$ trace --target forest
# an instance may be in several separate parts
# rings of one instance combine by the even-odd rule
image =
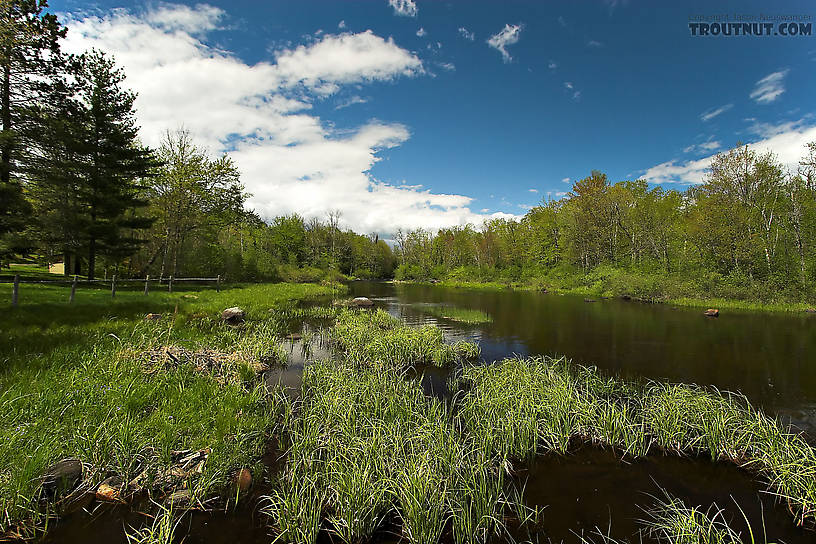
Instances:
[[[395,273],[398,279],[445,279],[457,282],[519,282],[546,288],[596,288],[602,292],[635,296],[650,299],[709,296],[740,299],[781,300],[803,299],[813,295],[813,278],[816,271],[816,141],[802,150],[802,158],[795,172],[785,168],[772,153],[760,153],[743,144],[715,156],[704,183],[680,191],[659,186],[651,187],[645,180],[612,182],[598,170],[576,183],[564,198],[542,202],[518,221],[497,219],[484,224],[479,230],[469,226],[441,230],[436,234],[423,230],[396,233],[397,251],[401,264]]]

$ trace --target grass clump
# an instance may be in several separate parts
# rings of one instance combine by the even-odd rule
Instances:
[[[447,408],[437,400],[425,397],[419,384],[404,377],[398,370],[323,362],[305,369],[301,406],[288,427],[289,443],[286,466],[266,509],[278,538],[286,542],[314,543],[320,526],[344,542],[357,542],[367,539],[379,529],[397,524],[409,542],[431,544],[438,542],[449,520],[456,542],[478,542],[501,530],[504,505],[504,473],[464,435],[455,426]]]
[[[496,365],[465,368],[462,374],[464,390],[457,415],[484,448],[507,462],[547,451],[567,452],[572,441],[579,440],[615,448],[633,457],[646,456],[653,448],[684,455],[710,455],[713,460],[729,460],[754,471],[766,479],[774,493],[787,501],[799,524],[816,521],[816,452],[806,441],[750,405],[744,397],[690,385],[655,383],[639,384],[603,377],[594,369],[571,365],[565,359],[540,358],[508,359]]]
[[[492,322],[492,318],[486,313],[480,310],[460,308],[454,306],[446,305],[415,304],[413,307],[425,313],[432,315],[436,317],[467,324],[482,324]]]
[[[439,328],[433,326],[413,327],[408,326],[381,309],[373,311],[363,311],[345,310],[339,314],[334,330],[334,340],[343,356],[348,360],[356,364],[384,368],[406,368],[415,365],[427,365],[446,366],[454,363],[458,357],[471,357],[478,356],[478,346],[468,342],[462,342],[452,345],[445,343],[443,333]]]

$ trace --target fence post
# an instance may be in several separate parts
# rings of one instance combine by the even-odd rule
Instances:
[[[168,286],[168,292],[171,293],[172,293],[173,276],[172,275],[169,277]]]
[[[148,274],[145,279],[144,295],[147,296],[149,292],[149,280],[150,278],[149,274]]]
[[[74,302],[77,283],[77,275],[74,275],[73,281],[72,282],[70,294],[69,299],[69,304]]]
[[[116,294],[116,277],[115,273],[112,277],[111,296],[113,298],[115,298]]]
[[[17,306],[18,304],[20,278],[20,274],[16,274],[13,281],[12,302],[12,306]]]
[[[221,278],[220,273],[217,277],[216,282],[216,288],[217,292],[220,292],[220,288]]]

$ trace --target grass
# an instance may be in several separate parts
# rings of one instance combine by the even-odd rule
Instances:
[[[413,307],[425,313],[432,315],[436,317],[467,324],[480,324],[492,322],[492,318],[486,313],[480,310],[460,308],[454,306],[442,305],[414,304]]]
[[[398,523],[404,537],[410,542],[432,544],[438,542],[449,521],[455,542],[480,542],[501,531],[506,502],[504,474],[454,423],[448,408],[437,400],[426,398],[417,382],[408,379],[396,368],[361,367],[352,363],[323,362],[305,369],[300,413],[288,423],[287,464],[265,509],[278,538],[285,542],[314,543],[320,530],[327,530],[342,542],[360,542],[372,536],[377,530]]]
[[[798,524],[816,522],[816,452],[806,441],[750,405],[744,397],[695,386],[652,382],[640,384],[603,377],[594,369],[571,365],[565,359],[542,358],[508,359],[497,365],[468,367],[462,372],[464,390],[457,415],[466,429],[476,437],[481,447],[509,463],[546,451],[568,452],[571,442],[578,440],[614,448],[631,457],[642,457],[655,450],[684,455],[709,455],[712,459],[734,462],[761,475],[774,493],[787,502]]]
[[[480,352],[477,344],[469,342],[445,343],[442,330],[433,326],[409,327],[380,309],[372,311],[343,310],[339,315],[333,333],[335,342],[343,356],[348,360],[356,364],[381,368],[406,368],[415,365],[449,366],[459,358],[477,358]]]
[[[270,435],[274,432],[288,401],[277,395],[271,395],[255,377],[254,363],[269,357],[279,362],[282,356],[276,341],[288,332],[288,315],[268,310],[292,305],[295,301],[329,295],[328,288],[310,285],[263,285],[222,291],[203,291],[190,298],[181,293],[124,296],[114,304],[78,300],[74,306],[49,303],[50,292],[44,287],[45,301],[3,310],[0,326],[0,494],[0,534],[15,530],[29,537],[63,506],[52,499],[43,504],[39,478],[52,463],[64,458],[77,457],[86,465],[85,480],[90,488],[113,474],[128,482],[139,476],[140,485],[161,494],[166,492],[168,469],[172,468],[174,450],[211,450],[200,473],[183,474],[194,504],[204,505],[227,490],[235,469],[255,466]],[[195,363],[169,364],[149,360],[144,353],[171,345],[191,353],[214,352],[230,355],[215,367],[198,368]],[[237,305],[246,309],[248,318],[243,327],[234,329],[220,324],[219,313],[224,308]],[[141,317],[147,312],[164,312],[161,321],[144,321]]]

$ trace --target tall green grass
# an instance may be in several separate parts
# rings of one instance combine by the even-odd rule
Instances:
[[[462,396],[457,414],[463,425],[486,450],[509,462],[547,451],[566,452],[573,441],[586,441],[620,450],[626,455],[641,457],[656,449],[683,455],[709,455],[712,459],[735,462],[763,476],[773,492],[787,501],[798,523],[816,520],[816,452],[803,437],[784,428],[781,424],[750,405],[744,397],[691,385],[656,383],[637,384],[604,377],[594,369],[570,365],[566,359],[540,358],[508,359],[497,365],[468,367],[461,374],[467,393]]]
[[[442,330],[434,326],[411,327],[404,324],[381,309],[370,311],[345,310],[339,314],[333,332],[335,343],[344,358],[356,364],[384,368],[406,368],[415,365],[425,365],[447,366],[452,364],[459,358],[477,358],[480,352],[477,344],[469,342],[445,343]]]
[[[509,501],[505,496],[503,473],[454,424],[448,408],[437,400],[426,398],[417,382],[407,379],[397,369],[364,367],[324,361],[305,369],[301,404],[288,426],[287,465],[265,507],[278,538],[286,542],[314,543],[320,529],[328,531],[344,542],[361,542],[391,522],[391,516],[396,515],[403,534],[411,542],[432,544],[438,542],[449,520],[456,542],[481,542],[502,530],[504,505]]]

